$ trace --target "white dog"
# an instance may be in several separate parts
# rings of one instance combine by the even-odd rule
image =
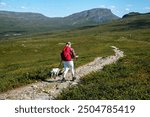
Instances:
[[[56,78],[58,75],[60,71],[60,69],[58,68],[52,68],[51,73],[51,77],[52,77]]]
[[[54,77],[54,79],[58,76],[62,74],[63,74],[63,70],[62,70],[59,68],[52,68],[51,73],[50,71],[51,77],[51,78]]]

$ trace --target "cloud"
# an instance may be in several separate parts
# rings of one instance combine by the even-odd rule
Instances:
[[[120,13],[120,11],[118,10],[115,11],[118,13]]]
[[[117,10],[116,6],[112,6],[114,5],[107,7],[113,11],[116,11]]]
[[[108,8],[112,10],[113,10],[117,7],[112,5],[111,6],[101,5],[100,5],[100,8]]]
[[[7,4],[3,2],[0,2],[0,7],[5,7]]]
[[[150,10],[150,7],[145,7],[144,10]]]
[[[106,6],[104,5],[100,5],[100,8],[106,8]]]
[[[28,7],[22,6],[21,5],[21,9],[26,9]]]
[[[128,4],[127,7],[132,7],[133,5],[132,4]]]
[[[114,5],[111,6],[109,7],[113,9],[116,8],[116,6],[112,6]]]
[[[126,8],[125,11],[130,11],[130,9],[128,8]]]

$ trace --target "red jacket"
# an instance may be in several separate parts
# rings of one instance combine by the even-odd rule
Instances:
[[[70,61],[75,58],[75,54],[74,49],[68,46],[65,46],[62,51],[61,54],[61,59],[64,61]]]

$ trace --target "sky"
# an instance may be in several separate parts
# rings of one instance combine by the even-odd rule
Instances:
[[[112,12],[116,15],[120,17],[130,12],[138,12],[143,13],[150,12],[150,0],[0,0],[0,11],[6,11],[25,12],[29,12],[40,13],[46,16],[51,17],[64,17],[72,14],[78,12],[95,8],[106,8],[111,9]]]

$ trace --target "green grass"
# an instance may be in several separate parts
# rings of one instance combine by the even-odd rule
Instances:
[[[116,23],[113,24],[107,25],[107,27],[104,27],[97,29],[101,32],[99,36],[97,33],[96,37],[99,41],[102,40],[108,44],[112,45],[111,44],[116,46],[123,51],[124,51],[125,57],[121,59],[116,63],[111,65],[106,66],[101,72],[97,72],[91,73],[81,78],[81,82],[76,86],[71,87],[67,89],[64,89],[62,92],[56,99],[71,100],[92,100],[90,99],[99,100],[109,100],[113,99],[118,100],[142,100],[146,99],[149,100],[150,98],[150,45],[149,41],[150,33],[150,29],[146,27],[150,27],[149,26],[148,24],[143,30],[143,28],[139,29],[137,28],[130,30],[119,30],[113,27],[114,30],[112,32],[112,26],[116,25]],[[122,28],[123,24],[121,23],[122,24],[118,24],[118,27]],[[123,25],[127,26],[129,25],[125,24]]]
[[[73,87],[63,90],[63,92],[56,98],[59,99],[63,99],[68,100],[72,99],[77,100],[85,99],[89,100],[93,99],[97,100],[102,100],[109,99],[107,100],[113,99],[117,100],[124,99],[128,100],[133,99],[131,100],[142,99],[150,99],[150,62],[149,64],[150,59],[148,55],[150,55],[150,50],[148,45],[150,45],[148,43],[144,45],[134,42],[134,43],[138,44],[135,46],[139,47],[138,49],[134,47],[133,48],[127,47],[122,46],[124,49],[126,56],[115,64],[109,65],[104,68],[101,72],[98,72],[92,73],[82,78],[82,79],[78,86]],[[121,43],[120,46],[122,45]]]
[[[31,37],[23,37],[18,39],[8,40],[1,40],[0,43],[0,50],[1,48],[0,55],[0,84],[0,92],[3,92],[29,83],[34,82],[37,80],[41,80],[45,79],[49,77],[49,71],[50,71],[52,67],[58,67],[58,66],[60,62],[60,53],[62,49],[65,44],[61,44],[68,42],[66,41],[71,41],[76,52],[80,56],[79,61],[76,62],[76,65],[79,66],[91,61],[97,56],[106,56],[112,54],[113,52],[109,46],[102,43],[94,43],[98,40],[96,38],[92,36],[82,35],[83,34],[77,35],[79,33],[75,31],[76,32],[64,32],[60,33],[52,34],[51,33],[46,35],[44,34],[39,35],[35,35]],[[106,51],[106,53],[102,52]]]
[[[63,92],[57,98],[57,99],[70,100],[97,100],[113,100],[111,99],[118,100],[133,100],[150,99],[150,83],[149,66],[146,66],[148,61],[148,59],[143,59],[145,60],[141,61],[135,59],[131,59],[136,61],[132,62],[130,57],[126,57],[116,62],[118,63],[114,64],[104,67],[104,69],[100,72],[95,72],[88,75],[82,78],[82,79],[78,86],[73,87],[63,90]],[[141,65],[144,64],[146,65]]]
[[[66,31],[62,32],[49,33],[34,35],[23,37],[24,36],[11,40],[1,40],[0,43],[0,92],[4,92],[11,89],[37,81],[45,79],[49,77],[49,72],[52,67],[58,67],[60,60],[60,52],[64,45],[62,43],[69,41],[71,41],[76,52],[80,56],[75,66],[77,67],[93,60],[98,56],[108,56],[114,54],[111,47],[109,47],[113,45],[124,51],[125,57],[120,60],[115,64],[110,65],[105,67],[103,71],[99,72],[92,73],[82,78],[82,79],[78,86],[72,87],[65,90],[59,95],[57,99],[150,99],[150,80],[149,82],[150,76],[150,62],[149,64],[150,58],[149,59],[150,51],[150,45],[149,41],[150,33],[149,24],[141,28],[130,27],[134,20],[134,25],[138,23],[139,19],[145,22],[150,21],[149,17],[141,18],[133,18],[131,19],[127,19],[113,22],[109,24],[103,25],[96,27]]]

